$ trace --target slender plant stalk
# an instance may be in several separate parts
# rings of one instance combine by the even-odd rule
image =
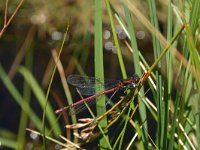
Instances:
[[[54,67],[52,75],[50,81],[47,91],[46,95],[45,102],[43,109],[42,125],[43,133],[44,137],[43,135],[43,149],[46,149],[46,145],[45,134],[46,126],[45,126],[46,110],[48,102],[48,99],[51,87],[55,73],[56,69],[56,64],[55,67]],[[68,30],[69,26],[68,26],[64,36],[63,40],[58,56],[59,59],[61,54],[61,53],[63,49],[64,44],[66,40]],[[56,60],[59,61],[59,60],[60,59]],[[57,65],[57,62],[56,63]]]

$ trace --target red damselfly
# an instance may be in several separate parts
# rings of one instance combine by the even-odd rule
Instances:
[[[67,81],[70,84],[76,87],[77,87],[81,94],[86,95],[92,95],[76,102],[68,106],[62,108],[55,111],[57,113],[59,113],[65,110],[67,110],[71,108],[75,108],[75,110],[77,106],[84,104],[84,102],[90,102],[95,98],[102,95],[115,92],[119,90],[120,89],[130,89],[135,88],[138,86],[138,82],[140,78],[135,74],[132,76],[126,79],[120,80],[104,79],[102,83],[102,80],[94,77],[82,76],[73,74],[68,76]],[[103,89],[105,90],[101,92],[96,94],[95,90],[96,91],[100,90],[98,89]]]

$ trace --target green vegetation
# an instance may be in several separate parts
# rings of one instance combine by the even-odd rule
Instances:
[[[0,146],[15,149],[31,149],[35,148],[52,149],[68,148],[113,149],[162,149],[166,150],[179,149],[200,149],[200,118],[199,114],[200,104],[200,63],[199,50],[200,0],[176,1],[157,1],[153,0],[141,1],[133,1],[127,0],[116,2],[107,0],[101,1],[40,1],[36,0],[30,1],[11,1],[13,2],[4,1],[0,6],[0,12],[5,15],[0,16],[0,50],[0,94],[1,98],[0,109]],[[54,113],[58,109],[70,105],[75,100],[83,98],[81,91],[72,89],[67,83],[67,76],[71,74],[78,74],[98,77],[103,84],[103,77],[127,79],[134,73],[141,77],[136,88],[131,88],[121,92],[117,91],[110,95],[96,97],[96,111],[88,106],[88,103],[83,103],[87,109],[79,114],[73,114],[73,108],[58,114]],[[95,91],[98,93],[104,90],[96,85]],[[107,101],[111,101],[110,106],[106,108]],[[122,97],[117,96],[122,93]]]

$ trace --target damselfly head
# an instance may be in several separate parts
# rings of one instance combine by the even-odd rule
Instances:
[[[136,83],[138,83],[140,79],[138,75],[136,74],[133,75],[133,79],[134,79]]]
[[[138,75],[136,74],[132,75],[134,76],[129,77],[130,81],[131,79],[133,83],[137,84],[138,83],[140,79]]]
[[[136,74],[132,75],[134,76],[129,77],[130,82],[131,80],[131,85],[128,86],[132,86],[129,88],[134,88],[138,86],[138,83],[140,79],[138,75]]]

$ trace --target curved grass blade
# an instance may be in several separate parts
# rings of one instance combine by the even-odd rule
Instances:
[[[20,94],[16,87],[15,86],[10,80],[6,74],[4,70],[0,64],[0,78],[10,93],[13,97],[14,99],[19,105],[29,116],[31,120],[37,128],[38,130],[42,131],[41,124],[42,123],[40,119],[31,108],[27,102],[25,100],[23,105],[26,107],[22,107],[22,102],[23,98]],[[47,130],[48,132],[48,129]]]

